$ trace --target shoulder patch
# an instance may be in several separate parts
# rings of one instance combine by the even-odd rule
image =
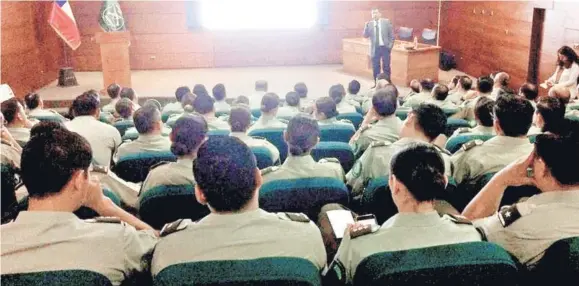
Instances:
[[[463,151],[467,151],[475,147],[475,146],[479,146],[483,144],[485,142],[479,139],[477,139],[468,142],[462,145],[461,148]]]
[[[308,223],[311,221],[308,216],[302,213],[294,213],[288,212],[284,212],[282,213],[277,213],[278,217],[279,218],[283,220],[290,220],[296,222]]]
[[[159,162],[153,165],[148,169],[151,170],[152,170],[160,166],[165,165],[171,162],[166,161],[162,161],[160,162]]]
[[[267,139],[263,137],[257,136],[250,136],[254,139],[262,140],[266,140],[267,142]]]
[[[278,170],[280,168],[277,166],[271,166],[261,170],[261,174],[262,176],[267,174],[272,173]]]
[[[460,215],[458,215],[448,214],[448,213],[444,215],[449,218],[453,223],[457,224],[461,224],[472,225],[472,222],[465,217]]]
[[[393,143],[386,141],[375,141],[377,142],[372,142],[370,145],[370,147],[378,147],[389,146]]]
[[[365,130],[371,129],[372,125],[367,125],[361,128],[360,129],[359,131],[362,132],[367,131]]]
[[[339,165],[340,161],[336,158],[323,158],[318,161],[320,163],[338,163]]]
[[[120,224],[124,222],[120,219],[121,218],[116,217],[95,217],[95,218],[83,220],[86,222],[93,223],[105,223]]]
[[[175,221],[164,225],[160,232],[160,236],[163,237],[168,235],[182,230],[185,229],[187,225],[181,223],[185,220],[184,219],[180,219]]]
[[[109,170],[109,168],[105,166],[101,166],[93,164],[92,169],[93,173],[94,172],[100,173],[107,174]]]
[[[503,227],[507,227],[514,222],[520,218],[521,218],[521,214],[518,209],[516,204],[511,206],[506,206],[500,209],[500,210],[497,214],[500,222]]]
[[[471,131],[469,127],[461,127],[456,130],[458,134],[467,133],[469,133]]]

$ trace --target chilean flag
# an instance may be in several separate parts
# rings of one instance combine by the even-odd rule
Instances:
[[[68,45],[71,49],[76,50],[80,46],[81,42],[80,34],[73,14],[68,0],[58,0],[54,1],[52,9],[49,20],[49,24],[56,32]]]

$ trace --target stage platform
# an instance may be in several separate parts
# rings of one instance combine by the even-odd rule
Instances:
[[[223,83],[226,87],[228,99],[243,95],[249,96],[253,92],[255,80],[268,80],[270,91],[275,92],[283,98],[288,91],[292,90],[295,83],[300,82],[305,82],[309,89],[308,98],[314,99],[328,95],[330,85],[341,83],[347,88],[348,82],[355,78],[362,84],[361,93],[373,85],[372,79],[348,74],[342,71],[342,65],[316,65],[314,66],[245,67],[241,68],[218,68],[167,70],[141,70],[132,72],[132,84],[139,97],[141,103],[146,100],[152,98],[159,100],[162,104],[174,100],[174,91],[178,86],[186,85],[192,88],[196,84],[204,84],[210,93],[213,86],[218,83]],[[54,109],[60,112],[66,111],[74,98],[89,89],[102,90],[102,72],[75,72],[79,86],[59,88],[56,81],[36,91],[42,96],[46,108]],[[446,72],[440,70],[439,77],[441,82],[449,81],[455,74],[465,74],[455,70]],[[407,93],[409,88],[400,86],[399,90],[401,94]],[[107,103],[110,99],[104,94],[101,98],[103,103]]]

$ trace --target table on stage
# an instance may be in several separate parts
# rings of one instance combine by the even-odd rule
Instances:
[[[440,47],[424,44],[418,44],[418,49],[409,50],[404,47],[415,45],[410,42],[396,40],[391,53],[391,79],[393,84],[408,86],[412,79],[430,78],[437,81],[439,69]],[[343,63],[343,68],[345,72],[372,78],[372,62],[369,53],[370,40],[362,38],[352,38],[348,39],[343,39],[343,49],[342,53]]]

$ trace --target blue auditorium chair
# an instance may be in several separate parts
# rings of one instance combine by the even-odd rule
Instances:
[[[162,121],[165,123],[166,123],[170,116],[176,114],[180,114],[184,112],[182,111],[165,111],[167,112],[163,112],[161,116],[162,117]]]
[[[447,117],[449,117],[457,113],[460,109],[458,108],[443,108],[443,111]]]
[[[156,229],[161,229],[167,223],[180,219],[188,218],[195,221],[209,214],[209,209],[205,206],[198,203],[195,197],[193,185],[160,185],[148,190],[142,190],[139,201],[139,217],[144,221]]]
[[[272,166],[275,164],[274,160],[273,155],[270,150],[266,147],[262,146],[256,146],[254,147],[250,147],[251,150],[256,158],[258,168],[260,169],[264,169],[268,167]]]
[[[144,153],[131,154],[126,156],[120,157],[117,163],[112,167],[112,171],[122,179],[126,181],[137,183],[144,181],[149,171],[150,167],[162,161],[175,161],[178,159],[170,152],[142,152]]]
[[[413,41],[413,30],[415,29],[408,27],[399,27],[398,30],[398,38],[403,41]]]
[[[463,119],[449,118],[448,117],[444,134],[448,137],[450,137],[458,128],[467,127],[471,127],[469,122]]]
[[[411,110],[412,109],[400,109],[400,108],[396,110],[395,115],[401,120],[405,120],[407,118],[408,114]]]
[[[348,143],[340,142],[320,142],[311,150],[311,156],[317,161],[323,158],[336,158],[339,160],[342,167],[346,173],[352,168],[355,161],[355,157],[353,151],[351,147]]]
[[[259,118],[261,115],[261,110],[258,108],[253,108],[252,110],[251,108],[251,113],[254,118]]]
[[[109,112],[100,112],[99,118],[99,122],[100,121],[104,123],[111,124],[114,118],[113,114]]]
[[[421,38],[422,36],[422,43],[436,46],[437,44],[437,31],[431,29],[427,29],[425,28],[422,33]]]
[[[336,125],[319,125],[320,131],[320,141],[325,142],[341,142],[348,143],[353,135],[355,134],[356,130],[351,126],[334,124]]]
[[[259,192],[259,204],[262,209],[271,212],[294,212],[305,213],[312,220],[317,221],[317,217],[322,206],[329,203],[338,203],[347,206],[349,202],[349,192],[345,184],[340,180],[333,178],[323,178],[317,177],[315,178],[307,178],[270,181],[262,185]]]
[[[125,133],[128,129],[133,127],[135,126],[133,121],[131,120],[119,120],[121,121],[117,121],[112,124],[119,132],[121,136],[121,137],[125,135]]]
[[[470,134],[461,134],[450,138],[447,142],[445,147],[449,152],[454,153],[458,151],[465,143],[475,140],[479,140],[486,141],[494,137],[494,135],[471,134]]]
[[[209,130],[207,133],[208,136],[228,136],[230,135],[230,131],[228,130]]]
[[[353,285],[369,286],[380,285],[398,286],[407,285],[438,285],[471,286],[517,285],[519,277],[518,265],[506,250],[495,244],[487,242],[470,242],[464,243],[398,251],[377,253],[366,258],[358,265],[355,273]]]
[[[107,286],[112,285],[111,281],[105,276],[99,273],[87,270],[82,270],[65,270],[49,271],[25,273],[9,274],[5,274],[1,275],[2,285],[13,286],[35,286],[39,285],[46,286],[63,286],[92,285]]]
[[[358,129],[360,125],[363,121],[363,116],[361,115],[362,114],[357,112],[355,113],[345,113],[339,114],[335,117],[338,119],[344,119],[349,120],[353,124],[356,129]]]
[[[251,136],[255,136],[264,138],[275,146],[279,150],[280,154],[280,162],[284,162],[287,156],[288,148],[287,144],[284,139],[283,134],[286,128],[269,128],[265,129],[259,129],[253,130],[247,135]]]
[[[244,285],[267,286],[275,285],[284,286],[322,286],[321,278],[317,268],[313,263],[303,258],[283,257],[269,257],[247,260],[225,260],[211,261],[191,262],[172,265],[165,268],[158,273],[154,279],[153,285],[158,286],[171,286],[175,285],[188,286],[211,286],[218,285],[239,286]]]
[[[216,111],[215,113],[215,117],[218,117],[219,119],[219,117],[228,115],[231,113],[228,111]]]
[[[573,286],[579,282],[579,237],[569,237],[571,238],[562,239],[554,243],[546,250],[544,255],[534,268],[532,269],[527,277],[528,280],[526,284],[521,283],[521,285],[550,285]]]

